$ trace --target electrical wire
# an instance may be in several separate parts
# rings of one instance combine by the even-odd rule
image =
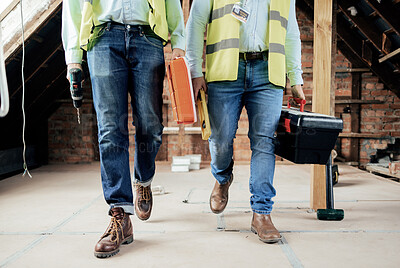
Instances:
[[[23,175],[24,177],[27,173],[30,178],[32,178],[32,176],[29,171],[28,168],[26,160],[26,147],[25,136],[26,118],[24,104],[25,106],[25,85],[24,72],[25,54],[24,33],[23,9],[22,1],[24,0],[20,0],[20,10],[21,18],[22,38],[22,65],[21,69],[22,85],[22,103],[23,123],[22,139],[23,143],[23,160],[24,164],[23,165],[24,171]]]

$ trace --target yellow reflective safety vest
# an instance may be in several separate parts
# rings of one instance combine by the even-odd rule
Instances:
[[[239,41],[240,21],[236,19],[231,15],[232,9],[237,0],[214,0],[213,4],[213,8],[207,30],[206,57],[206,82],[223,81],[233,81],[237,79],[237,75],[239,58]],[[270,82],[276,85],[284,87],[286,84],[286,69],[285,46],[286,33],[290,7],[290,0],[271,0],[270,4],[269,19],[269,33],[268,38],[269,48],[268,55],[269,64],[268,69]]]
[[[155,34],[156,34],[164,40],[164,43],[168,42],[168,25],[166,17],[166,15],[165,0],[148,0],[149,6],[150,4],[149,19],[149,23],[151,28]]]
[[[168,25],[166,15],[165,0],[147,0],[150,8],[148,20],[151,28],[154,32],[156,34],[164,40],[164,46],[168,41]],[[82,13],[80,33],[80,46],[83,50],[87,50],[87,46],[91,39],[96,34],[94,26],[96,26],[100,24],[94,16],[93,9],[93,5],[96,5],[97,0],[84,0],[84,4],[82,9]]]

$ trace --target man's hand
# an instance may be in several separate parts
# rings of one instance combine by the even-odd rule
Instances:
[[[304,99],[305,101],[305,96],[302,87],[302,85],[294,85],[291,89],[291,91],[293,98],[297,98]],[[291,99],[290,102],[291,105],[297,107],[299,105],[295,100]]]
[[[181,49],[177,48],[174,48],[172,52],[172,59],[175,59],[179,57],[184,57],[185,55],[185,51]]]
[[[74,68],[78,68],[82,70],[82,74],[83,72],[83,70],[81,64],[77,63],[70,63],[72,64],[68,64],[67,67],[67,75],[66,77],[70,83],[70,78],[69,71]]]
[[[194,99],[197,100],[198,94],[200,89],[203,88],[206,93],[207,89],[207,86],[205,81],[204,76],[200,76],[202,77],[193,78],[192,81],[194,95]]]

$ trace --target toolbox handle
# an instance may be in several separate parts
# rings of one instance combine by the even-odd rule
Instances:
[[[289,108],[291,108],[290,101],[290,99],[294,99],[296,102],[296,103],[300,104],[300,111],[303,112],[304,112],[304,107],[306,103],[306,100],[304,99],[297,98],[293,97],[289,97],[288,99],[287,106]]]

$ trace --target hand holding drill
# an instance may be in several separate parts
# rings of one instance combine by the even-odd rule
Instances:
[[[77,109],[78,122],[80,125],[80,109],[82,105],[83,95],[82,83],[83,79],[83,75],[81,64],[69,64],[68,67],[67,79],[68,79],[70,83],[70,87],[71,99],[72,97],[74,107]]]

